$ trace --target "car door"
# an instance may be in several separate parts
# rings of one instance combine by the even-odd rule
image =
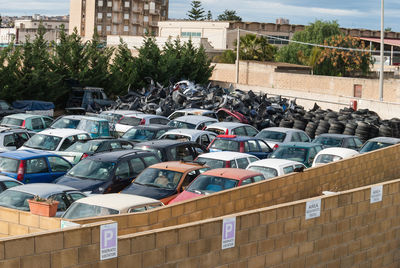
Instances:
[[[247,133],[244,127],[236,127],[238,128],[234,128],[232,131],[232,135],[245,136],[247,136]]]
[[[248,153],[257,157],[260,159],[262,159],[267,158],[268,154],[267,152],[262,152],[262,151],[257,140],[249,140],[245,142],[245,153]],[[246,145],[247,143],[247,147]]]
[[[14,136],[16,144],[17,149],[23,145],[27,140],[29,140],[30,137],[28,133],[24,132],[17,132],[13,134],[15,135]]]
[[[172,158],[177,161],[183,160],[181,161],[193,161],[196,157],[199,154],[195,152],[190,144],[182,144],[184,145],[180,145],[175,148],[175,156]]]
[[[66,193],[57,193],[59,194],[55,194],[48,197],[50,199],[52,199],[59,202],[57,209],[56,216],[57,217],[61,217],[62,215],[70,205],[70,203],[68,199],[65,194]]]
[[[316,148],[315,147],[311,147],[309,150],[308,155],[308,159],[307,163],[304,163],[306,166],[311,167],[311,166],[316,155],[318,153]]]
[[[205,147],[207,147],[210,143],[211,142],[209,138],[208,134],[203,134],[203,136],[202,134],[200,138],[200,142],[199,144]]]
[[[131,167],[130,161],[126,160],[123,160],[118,163],[113,177],[112,182],[107,193],[114,193],[119,192],[125,188],[126,186],[130,184],[133,178],[133,171]],[[140,158],[133,158],[135,159],[139,159],[141,162]]]
[[[36,132],[39,132],[45,129],[46,128],[44,124],[44,123],[41,118],[33,118],[31,121],[32,130]]]
[[[61,176],[63,176],[68,170],[72,168],[72,166],[69,162],[65,160],[61,157],[57,156],[50,156],[48,157],[47,157],[50,168],[51,175],[53,179],[54,180]]]
[[[259,158],[262,159],[268,158],[268,157],[272,152],[272,150],[266,142],[262,140],[256,140],[257,143],[261,150],[260,156],[255,155]]]
[[[40,158],[35,158],[26,160],[26,170],[24,178],[23,183],[51,183],[54,179],[52,176],[51,172],[49,170],[47,159],[44,157],[38,157]]]
[[[241,169],[246,169],[249,164],[249,160],[248,162],[247,158],[238,158],[236,159],[237,167]]]
[[[246,126],[243,128],[245,128],[247,135],[248,136],[253,137],[257,135],[258,133],[258,131],[254,128],[250,126]]]
[[[17,149],[17,146],[14,134],[13,133],[9,133],[11,134],[4,135],[3,140],[3,145],[7,150],[11,150],[13,151]]]

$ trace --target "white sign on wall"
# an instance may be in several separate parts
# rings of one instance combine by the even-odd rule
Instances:
[[[383,191],[383,185],[379,185],[381,186],[377,186],[371,187],[371,191],[370,202],[371,203],[381,202],[382,201]]]
[[[111,224],[101,225],[100,228],[100,260],[105,260],[113,258],[116,258],[118,255],[117,244],[118,246],[118,225],[116,222]]]
[[[314,218],[320,217],[321,209],[321,199],[317,199],[317,200],[308,201],[306,204],[306,211],[305,216],[306,220]]]
[[[235,247],[236,224],[236,217],[232,217],[234,218],[227,218],[223,220],[222,231],[222,249],[226,249]]]

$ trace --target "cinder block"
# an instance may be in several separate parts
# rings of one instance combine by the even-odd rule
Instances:
[[[15,236],[27,234],[29,233],[29,227],[13,223],[9,223],[8,228],[9,226],[8,233],[11,236]]]
[[[258,243],[256,242],[251,242],[253,243],[244,244],[240,245],[239,248],[239,255],[241,260],[246,259],[250,257],[256,256],[257,255],[257,251]]]
[[[171,215],[172,217],[176,217],[180,216],[184,214],[184,204],[175,204],[170,206],[171,211]],[[151,213],[154,214],[158,215],[158,213]]]
[[[59,229],[61,224],[61,222],[60,218],[48,217],[40,216],[39,221],[40,227],[38,228],[46,230],[52,230]]]
[[[63,249],[63,234],[62,232],[59,232],[55,233],[46,234],[35,236],[35,252],[36,254],[46,252]]]
[[[299,244],[299,256],[309,255],[309,254],[313,253],[314,249],[314,241],[305,242],[307,241],[304,242]]]
[[[221,234],[222,230],[222,222],[220,221],[216,221],[218,222],[210,222],[201,224],[200,237],[203,238],[211,237],[216,235]]]
[[[337,207],[339,208],[334,208],[330,210],[330,217],[331,221],[336,221],[340,220],[344,218],[344,207]]]
[[[220,256],[221,264],[226,264],[234,262],[238,260],[239,260],[239,248],[237,247],[233,247],[235,248],[231,248],[223,250],[220,251]]]
[[[20,266],[22,268],[38,267],[43,268],[51,267],[50,255],[51,254],[47,253],[45,254],[44,254],[28,256],[21,257]]]
[[[276,221],[276,209],[271,209],[273,210],[268,210],[260,212],[260,224],[266,224],[271,223]]]
[[[261,256],[255,256],[248,259],[247,267],[255,268],[264,268],[265,266],[265,256],[263,255]],[[247,266],[240,266],[242,267],[246,267]]]
[[[346,220],[342,220],[337,223],[337,231],[342,233],[347,231],[350,230],[350,219],[344,219]]]
[[[277,250],[270,253],[266,254],[265,261],[266,268],[267,267],[275,265],[282,263],[283,255],[281,250]]]
[[[78,263],[81,264],[90,263],[96,261],[98,261],[100,257],[100,245],[98,244],[91,244],[93,245],[84,246],[80,246],[82,247],[78,248]]]
[[[64,246],[62,247],[66,248],[77,247],[83,245],[87,245],[91,243],[91,229],[89,228],[81,228],[79,229],[63,231],[63,238]]]
[[[147,226],[149,223],[149,217],[147,213],[137,213],[139,214],[130,215],[128,219],[128,226],[131,227]],[[158,210],[157,209],[158,215],[158,217],[160,217],[160,211],[164,210],[162,209]],[[159,221],[163,221],[159,218]]]
[[[154,267],[163,264],[165,261],[165,257],[164,259],[165,253],[164,249],[154,249],[156,250],[152,250],[144,252],[142,256],[142,262],[143,268]]]
[[[131,240],[131,253],[136,253],[144,251],[148,251],[154,249],[155,249],[156,242],[155,237],[156,237],[155,234],[147,234],[149,235],[145,235],[137,237],[133,237]]]
[[[178,239],[178,231],[176,230],[167,230],[169,231],[165,231],[156,233],[156,247],[158,248],[173,245],[177,243]]]
[[[313,267],[320,263],[320,253],[314,253],[314,254],[306,256],[306,267]]]
[[[258,255],[264,255],[266,253],[271,251],[275,249],[275,240],[271,239],[264,239],[266,240],[262,240],[258,241],[258,250],[257,248]]]
[[[272,223],[268,224],[267,228],[268,236],[269,237],[271,237],[283,234],[283,224],[279,222],[275,222],[277,223]]]
[[[314,228],[308,229],[308,241],[312,241],[320,239],[322,236],[322,226],[320,225],[316,226],[312,227]]]
[[[118,239],[118,256],[130,255],[131,251],[131,240],[129,239]]]
[[[23,225],[38,228],[40,227],[40,217],[37,215],[36,215],[29,213],[20,213],[20,224]]]
[[[178,261],[187,257],[188,257],[188,247],[189,249],[188,243],[182,243],[172,246],[170,246],[166,247],[165,252],[166,250],[166,262],[173,262]]]
[[[292,244],[292,234],[290,233],[286,233],[288,234],[283,234],[280,236],[275,238],[275,249],[278,249],[287,247]]]
[[[199,259],[199,267],[216,267],[220,262],[220,251],[215,251],[204,255],[200,258]]]
[[[236,235],[236,240],[238,244],[244,244],[248,243],[249,239],[249,229],[245,229],[243,230],[237,230]],[[400,235],[400,232],[399,233]]]
[[[286,207],[282,207],[277,210],[277,219],[278,221],[284,219],[288,219],[293,217],[293,206],[288,206]]]
[[[19,222],[19,211],[17,210],[9,209],[4,207],[0,207],[0,220],[3,221],[14,223],[18,224]]]
[[[292,240],[293,244],[303,243],[307,241],[307,230],[299,230],[301,231],[294,232],[292,235]]]
[[[286,233],[298,231],[300,227],[300,218],[294,218],[287,220],[284,224],[284,232]]]
[[[5,252],[5,259],[10,259],[15,257],[31,255],[34,254],[34,238],[32,237],[28,237],[26,238],[21,238],[13,240],[6,241],[4,242]]]
[[[285,262],[297,257],[298,257],[299,251],[299,250],[298,246],[292,246],[294,247],[289,247],[284,250],[283,251],[283,261]]]
[[[211,239],[202,239],[198,240],[189,242],[189,257],[201,256],[202,255],[206,254],[206,253],[211,251]]]
[[[52,252],[51,255],[51,267],[67,267],[75,265],[79,264],[78,263],[78,248],[73,248],[71,249],[67,249],[59,251]]]
[[[184,214],[188,214],[193,212],[196,211],[196,200],[193,200],[186,203],[183,203],[184,207]]]
[[[142,267],[142,255],[141,253],[139,254],[134,254],[122,256],[118,257],[118,268],[127,268],[138,267]]]
[[[265,239],[267,234],[267,227],[266,225],[263,225],[259,226],[255,226],[250,228],[249,231],[249,241],[256,241]]]
[[[343,244],[341,245],[340,245],[334,249],[334,257],[337,258],[341,258],[348,255],[348,246],[347,244]]]
[[[9,225],[10,223],[5,221],[1,221],[0,219],[0,232],[1,234],[5,234],[8,235],[9,229]]]
[[[118,259],[116,258],[112,258],[114,259],[111,259],[100,261],[96,263],[92,264],[91,268],[117,268],[118,266]]]

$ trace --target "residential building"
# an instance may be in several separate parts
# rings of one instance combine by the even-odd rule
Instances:
[[[101,39],[105,40],[108,35],[142,36],[148,34],[158,35],[158,29],[157,22],[168,19],[168,0],[71,0],[70,5],[70,34],[76,28],[79,34],[86,40],[91,39],[96,29]]]
[[[27,39],[29,35],[30,40],[34,39],[40,25],[44,25],[45,31],[44,39],[49,42],[53,41],[57,41],[61,27],[63,24],[65,29],[68,33],[69,22],[68,24],[68,19],[46,19],[37,14],[32,17],[34,18],[21,19],[17,19],[14,21],[15,35],[15,43],[24,43]]]

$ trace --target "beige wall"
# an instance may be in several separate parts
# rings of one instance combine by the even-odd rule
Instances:
[[[91,39],[94,33],[95,27],[95,20],[96,16],[95,13],[96,9],[95,6],[96,0],[86,0],[86,7],[85,24],[86,22],[85,29],[85,38],[87,39]],[[105,4],[108,2],[105,0],[104,3]]]
[[[82,0],[71,0],[70,3],[70,8],[69,27],[69,34],[72,34],[74,30],[74,28],[77,28],[78,34],[81,35],[81,27],[82,7]]]

